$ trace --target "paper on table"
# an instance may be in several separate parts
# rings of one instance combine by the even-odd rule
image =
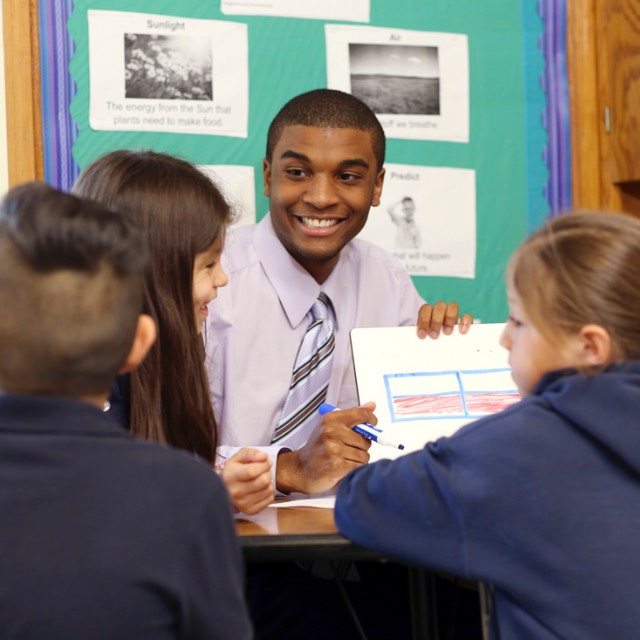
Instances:
[[[335,505],[335,494],[333,495],[318,497],[294,497],[288,500],[281,501],[279,500],[268,506],[271,508],[281,508],[304,507],[312,507],[332,509]]]

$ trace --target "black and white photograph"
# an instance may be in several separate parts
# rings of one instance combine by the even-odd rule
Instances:
[[[363,101],[377,114],[440,115],[440,74],[437,47],[383,44],[364,44],[350,43],[349,48],[349,57],[351,88],[351,93]]]
[[[328,24],[325,29],[328,87],[350,93],[365,102],[376,114],[388,138],[423,140],[438,140],[465,143],[469,141],[469,56],[467,35],[458,33],[415,31],[402,29]]]
[[[212,71],[212,50],[210,38],[204,37],[192,37],[181,35],[166,35],[126,33],[124,37],[125,67],[125,98],[208,100],[213,100]]]
[[[476,170],[450,167],[439,167],[385,163],[386,173],[380,205],[372,209],[366,224],[358,236],[373,243],[389,252],[401,262],[408,273],[413,276],[439,276],[465,278],[475,278],[476,242]]]

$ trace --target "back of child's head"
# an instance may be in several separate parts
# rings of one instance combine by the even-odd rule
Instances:
[[[552,219],[525,241],[512,256],[507,272],[507,280],[511,283],[520,299],[523,309],[529,320],[551,343],[562,349],[564,336],[574,335],[586,324],[596,324],[606,329],[612,340],[614,361],[640,359],[640,288],[637,283],[640,270],[640,220],[624,214],[594,213],[568,213]]]
[[[9,190],[0,206],[0,362],[0,386],[3,390],[18,393],[83,397],[105,393],[111,386],[130,349],[138,318],[142,310],[144,274],[148,258],[143,235],[120,215],[101,205],[56,190],[42,183],[28,183]]]
[[[383,128],[374,112],[363,101],[348,93],[336,90],[323,88],[310,91],[294,97],[283,106],[274,118],[268,130],[266,150],[266,159],[271,161],[273,152],[286,126],[300,125],[318,128],[352,128],[369,133],[379,169],[384,165],[386,140]]]
[[[209,177],[191,163],[167,154],[150,151],[116,150],[96,159],[83,170],[73,188],[73,192],[115,207],[129,217],[148,237],[151,261],[147,276],[144,310],[157,322],[158,338],[144,362],[131,374],[131,431],[144,438],[168,443],[210,458],[215,447],[215,425],[203,361],[204,353],[202,341],[195,328],[193,298],[193,275],[195,256],[207,249],[224,233],[233,216],[232,209],[222,193]]]

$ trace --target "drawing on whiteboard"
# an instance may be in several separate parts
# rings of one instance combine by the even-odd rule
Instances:
[[[460,428],[485,416],[499,411],[517,402],[520,398],[510,372],[508,353],[499,343],[505,323],[482,323],[474,326],[468,334],[463,335],[458,332],[432,340],[418,340],[414,326],[354,328],[350,333],[359,402],[375,401],[379,428],[399,439],[406,446],[402,452],[386,447],[371,446],[370,460],[394,457],[421,449],[426,443],[455,434]]]
[[[520,396],[511,377],[509,368],[491,368],[493,369],[451,370],[423,372],[383,374],[389,411],[392,422],[403,422],[417,420],[474,419],[497,412],[518,401]]]

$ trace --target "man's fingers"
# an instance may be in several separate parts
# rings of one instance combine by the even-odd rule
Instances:
[[[459,324],[459,330],[461,334],[466,334],[469,330],[474,320],[472,315],[468,314],[464,314],[461,318]]]
[[[454,302],[446,303],[442,301],[438,301],[433,305],[425,304],[419,309],[417,325],[417,334],[419,338],[423,339],[428,336],[433,339],[437,339],[441,333],[448,335],[452,334],[457,323],[461,334],[466,334],[473,323],[473,316],[469,314],[464,314],[459,319],[459,305]]]
[[[433,309],[430,304],[423,304],[420,308],[418,313],[417,326],[417,333],[419,338],[422,339],[426,338],[429,332],[431,320]]]
[[[439,336],[446,317],[447,308],[447,304],[441,301],[437,301],[433,308],[429,329],[429,336],[433,339],[437,339]]]
[[[458,320],[459,311],[459,307],[457,303],[454,302],[447,304],[445,312],[444,325],[442,330],[444,334],[449,335],[453,332],[455,326]]]

